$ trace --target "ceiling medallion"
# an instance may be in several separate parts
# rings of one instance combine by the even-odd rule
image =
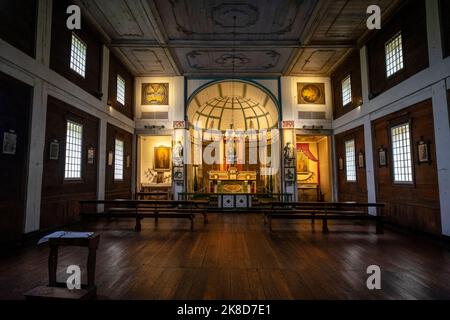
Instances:
[[[254,6],[249,4],[244,4],[231,3],[227,4],[222,4],[213,8],[212,13],[214,23],[224,28],[244,28],[249,27],[253,25],[258,21],[259,17],[259,13],[258,8]],[[238,21],[235,25],[234,20]]]

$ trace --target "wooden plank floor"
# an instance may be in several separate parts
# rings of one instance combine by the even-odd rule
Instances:
[[[210,224],[204,226],[201,218],[197,219],[195,232],[189,232],[189,221],[160,220],[159,228],[155,229],[151,220],[144,220],[142,233],[133,232],[133,221],[105,222],[88,225],[86,229],[102,231],[97,260],[97,284],[100,299],[450,299],[450,252],[445,247],[422,238],[402,235],[388,231],[383,235],[375,235],[374,226],[348,223],[330,223],[331,234],[323,235],[320,231],[320,222],[316,222],[316,231],[312,232],[310,222],[275,221],[273,235],[264,229],[261,215],[251,214],[215,214],[210,217]],[[0,299],[23,299],[23,293],[29,289],[47,283],[47,269],[48,247],[23,248],[17,255],[0,259]],[[85,276],[85,251],[81,248],[64,248],[60,253],[60,269],[57,276],[61,282],[66,279],[65,269],[68,265],[79,264]],[[382,272],[382,291],[369,291],[366,287],[366,267],[373,264],[380,265]]]

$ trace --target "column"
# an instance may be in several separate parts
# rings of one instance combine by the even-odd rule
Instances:
[[[435,142],[436,158],[438,177],[440,205],[442,232],[443,235],[450,236],[450,149],[448,144],[450,135],[449,114],[447,91],[445,79],[432,86],[432,92],[433,114],[434,120]]]
[[[98,169],[97,184],[97,199],[101,200],[105,199],[105,190],[106,168],[106,159],[107,129],[107,119],[100,119],[99,125],[98,156],[98,166],[97,171]],[[97,209],[100,211],[103,211],[103,205],[99,205]]]
[[[366,174],[366,178],[368,197],[367,201],[370,203],[376,203],[376,188],[374,166],[373,141],[372,136],[371,122],[370,115],[366,115],[364,118],[364,129],[365,151],[365,160]],[[369,208],[369,214],[376,215],[376,208]]]
[[[29,153],[28,176],[27,187],[25,223],[24,233],[28,233],[39,230],[40,224],[41,190],[42,186],[43,167],[45,140],[46,126],[47,100],[47,84],[40,80],[38,80],[34,87],[33,96],[33,102],[30,129],[30,146]]]

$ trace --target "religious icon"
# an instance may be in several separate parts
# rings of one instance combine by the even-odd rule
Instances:
[[[94,147],[89,147],[87,151],[87,160],[88,164],[94,164],[95,155],[95,151]]]
[[[287,142],[284,148],[284,158],[287,159],[293,159],[294,157],[294,148],[292,144],[293,143]]]
[[[361,151],[360,150],[358,157],[358,167],[361,169],[365,167],[365,160],[364,153]]]
[[[298,173],[309,173],[309,160],[307,156],[302,152],[298,152],[297,156],[297,169]]]
[[[154,169],[157,170],[162,171],[166,171],[170,170],[170,157],[171,147],[160,146],[154,148]]]
[[[58,140],[52,140],[54,141],[50,142],[49,149],[49,159],[52,160],[58,160],[59,158],[59,144]]]
[[[285,181],[287,182],[291,182],[295,181],[295,175],[294,168],[285,168]]]
[[[174,174],[173,172],[174,181],[183,181],[184,179],[184,172],[183,167],[174,167]]]
[[[3,141],[3,154],[14,155],[15,155],[16,151],[17,139],[17,134],[13,131],[9,131],[11,132],[4,132]]]
[[[113,153],[114,152],[110,151],[108,153],[108,166],[112,166],[113,162]]]
[[[431,163],[431,160],[429,154],[429,143],[422,140],[417,143],[418,164],[427,163]]]
[[[325,104],[325,87],[324,83],[297,83],[297,92],[298,104],[321,104],[321,105]]]
[[[169,83],[143,83],[142,86],[142,94],[141,105],[169,105]]]
[[[340,157],[338,161],[339,163],[339,169],[340,171],[344,170],[344,161],[342,157]]]
[[[387,167],[387,160],[386,149],[382,146],[383,147],[379,148],[379,167]]]

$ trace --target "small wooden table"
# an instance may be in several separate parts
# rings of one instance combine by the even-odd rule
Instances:
[[[95,274],[96,262],[96,252],[100,239],[100,233],[95,233],[88,237],[60,238],[49,238],[49,244],[50,250],[48,262],[49,282],[48,286],[39,286],[25,293],[26,299],[82,299],[82,300],[94,298],[96,295]],[[69,290],[66,283],[57,282],[56,278],[58,261],[58,249],[62,246],[69,246],[84,247],[88,248],[87,271],[88,271],[87,280],[88,281],[87,285],[82,285],[80,290]]]

